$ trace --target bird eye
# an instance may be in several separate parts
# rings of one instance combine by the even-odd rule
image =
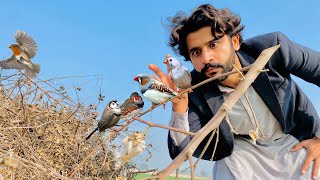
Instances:
[[[118,103],[114,101],[110,103],[110,108],[112,109],[118,107]]]

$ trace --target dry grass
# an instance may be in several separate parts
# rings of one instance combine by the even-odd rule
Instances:
[[[85,141],[85,136],[93,129],[96,122],[95,118],[98,116],[94,105],[86,106],[79,101],[75,102],[68,96],[68,92],[62,87],[55,87],[55,84],[50,81],[37,81],[36,83],[27,79],[19,73],[11,76],[1,78],[0,102],[0,178],[9,179],[66,179],[72,170],[91,152],[93,148],[103,141],[102,135],[93,135],[90,140]],[[115,162],[112,153],[112,141],[108,141],[95,152],[94,156],[90,157],[72,178],[75,179],[115,179],[126,173],[127,178],[131,180],[132,176],[127,170],[127,165],[118,170],[114,170],[114,166]]]

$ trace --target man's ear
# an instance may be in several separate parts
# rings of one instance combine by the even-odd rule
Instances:
[[[233,36],[231,40],[232,40],[233,48],[234,46],[235,51],[238,51],[240,48],[240,38],[239,34],[237,34]]]

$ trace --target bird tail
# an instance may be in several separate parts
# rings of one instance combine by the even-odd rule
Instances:
[[[36,64],[32,64],[31,67],[26,66],[28,67],[26,67],[26,72],[25,72],[28,77],[33,78],[40,72],[40,65]]]
[[[98,127],[94,129],[86,138],[87,141],[98,129]]]
[[[40,65],[38,64],[34,64],[33,63],[32,68],[35,73],[39,73],[40,71]]]

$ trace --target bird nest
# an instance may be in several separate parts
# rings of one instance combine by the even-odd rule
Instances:
[[[121,177],[124,173],[128,179],[132,179],[133,174],[129,172],[130,166],[125,164],[120,168],[115,169],[116,160],[113,158],[112,139],[103,144],[104,140],[101,135],[94,135],[89,141],[85,141],[85,137],[95,126],[98,114],[94,105],[85,105],[79,102],[73,102],[63,86],[57,87],[53,82],[29,79],[19,73],[1,78],[0,95],[1,102],[0,107],[0,179],[67,179],[77,166],[77,171],[73,174],[72,179],[115,179]],[[85,157],[88,157],[82,165],[78,167]],[[94,152],[92,147],[98,147]]]

